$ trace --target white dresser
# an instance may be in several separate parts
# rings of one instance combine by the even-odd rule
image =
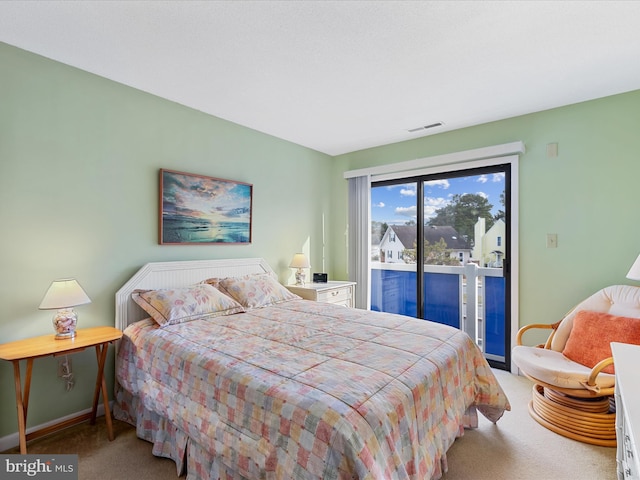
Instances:
[[[616,381],[615,388],[616,412],[617,460],[617,470],[618,480],[640,480],[640,454],[638,448],[640,436],[640,346],[620,343],[612,343],[611,346],[614,359]]]
[[[302,286],[294,285],[289,285],[285,287],[295,294],[305,299],[334,304],[350,307],[354,307],[355,291],[356,283],[344,281],[330,281],[325,283],[308,283]]]

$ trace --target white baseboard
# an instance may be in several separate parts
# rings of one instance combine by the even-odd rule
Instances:
[[[90,408],[78,412],[35,426],[26,429],[27,436],[30,433],[56,424],[73,418],[85,414],[91,413],[92,409]],[[0,438],[0,453],[18,446],[19,444],[19,432],[15,432]],[[103,403],[99,403],[97,411],[97,416],[104,416],[104,407]],[[112,402],[110,402],[110,409],[112,406]]]

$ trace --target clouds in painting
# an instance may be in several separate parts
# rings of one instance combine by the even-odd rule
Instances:
[[[164,171],[163,176],[163,214],[178,215],[209,220],[213,223],[220,222],[231,222],[236,221],[247,222],[249,218],[251,203],[250,185],[209,177],[202,177]]]

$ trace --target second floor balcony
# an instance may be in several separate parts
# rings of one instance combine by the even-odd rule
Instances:
[[[502,268],[481,267],[470,263],[463,266],[424,265],[423,290],[424,305],[422,318],[458,328],[469,334],[481,348],[488,359],[504,361],[505,355],[505,281]],[[417,303],[417,276],[415,264],[394,264],[371,262],[371,309],[416,317],[418,312]]]

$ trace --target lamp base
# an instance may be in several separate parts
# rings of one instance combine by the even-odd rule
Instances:
[[[59,309],[53,319],[53,324],[56,334],[55,339],[68,339],[76,336],[77,315],[72,308]]]
[[[304,271],[302,268],[298,268],[295,274],[296,283],[294,284],[297,286],[304,286],[305,284],[306,276]]]

